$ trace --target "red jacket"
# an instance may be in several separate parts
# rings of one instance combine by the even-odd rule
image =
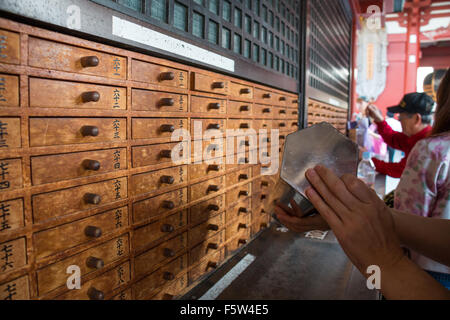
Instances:
[[[373,158],[371,158],[376,168],[377,172],[396,178],[400,178],[405,167],[410,152],[416,143],[420,140],[429,136],[433,127],[428,126],[418,133],[410,137],[402,133],[394,131],[385,120],[381,122],[376,122],[378,131],[387,145],[395,149],[401,150],[405,153],[405,157],[398,163],[389,163]]]

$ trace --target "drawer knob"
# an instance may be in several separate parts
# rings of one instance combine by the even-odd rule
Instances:
[[[209,165],[207,171],[218,171],[220,170],[220,166],[216,164],[212,164],[214,165]]]
[[[86,262],[86,266],[90,268],[96,269],[100,269],[104,267],[104,261],[101,259],[94,257],[91,256],[87,258]]]
[[[176,277],[172,274],[174,273],[168,272],[164,272],[163,277],[163,279],[169,281],[174,279]]]
[[[298,100],[292,100],[292,103],[297,104],[298,104]]]
[[[161,106],[173,106],[174,104],[174,99],[172,98],[164,98],[160,99],[160,100],[158,105]]]
[[[175,180],[172,176],[161,176],[160,181],[162,183],[169,184],[173,184]]]
[[[213,88],[221,89],[225,88],[225,83],[223,82],[213,82],[212,87]]]
[[[209,185],[207,191],[207,192],[211,191],[215,192],[219,191],[219,186],[215,185]]]
[[[104,300],[104,293],[102,291],[95,289],[97,288],[91,287],[90,287],[87,292],[87,294],[90,300]]]
[[[286,114],[286,110],[280,110],[279,113],[282,114]]]
[[[100,100],[100,96],[99,92],[95,91],[89,91],[91,92],[86,92],[82,93],[81,98],[83,103],[93,102],[97,102]]]
[[[297,122],[293,122],[292,125],[293,126],[298,126],[298,123]]]
[[[220,128],[220,124],[209,124],[208,127],[208,129],[215,129],[219,130]]]
[[[242,88],[240,91],[241,94],[250,94],[251,92],[252,91],[248,88]]]
[[[165,81],[165,80],[167,81],[174,80],[175,76],[176,75],[172,72],[164,72],[160,74],[160,79],[161,81]]]
[[[266,199],[266,195],[264,194],[262,194],[260,198],[262,199],[260,200],[262,200]]]
[[[99,61],[98,57],[94,56],[88,56],[86,57],[82,57],[80,61],[82,66],[83,67],[85,68],[90,67],[94,67],[98,66],[100,61]]]
[[[246,174],[240,174],[238,180],[247,180],[248,179],[248,175]]]
[[[264,113],[270,113],[271,111],[271,109],[269,108],[265,108],[261,111]]]
[[[246,244],[247,242],[247,240],[245,239],[239,239],[238,242],[238,244]]]
[[[220,209],[218,205],[213,204],[209,204],[211,205],[208,205],[208,210],[211,211],[219,211],[219,209]]]
[[[240,145],[249,146],[250,146],[250,142],[247,140],[243,141],[241,141]]]
[[[285,139],[285,135],[280,135],[279,138],[281,139]]]
[[[217,250],[219,248],[218,244],[214,243],[209,243],[207,247],[208,249]]]
[[[211,103],[208,105],[209,109],[213,109],[216,110],[220,109],[220,103]]]
[[[243,223],[241,223],[238,225],[238,229],[247,229],[248,228],[247,224]]]
[[[268,181],[262,181],[261,184],[261,186],[267,187],[269,185]]]
[[[216,269],[217,267],[217,263],[212,261],[209,261],[207,265],[207,268],[211,268]]]
[[[279,127],[284,127],[287,125],[284,123],[279,123]]]
[[[279,100],[282,101],[286,101],[286,97],[280,97]]]
[[[299,113],[297,111],[293,111],[292,113],[293,115],[297,115]]]
[[[266,138],[265,140],[268,144],[269,142],[270,144],[271,140],[270,138]]]
[[[100,168],[100,162],[95,160],[94,160],[87,159],[82,162],[82,165],[85,170],[98,171]]]
[[[87,226],[84,231],[85,235],[89,237],[95,238],[99,238],[102,234],[102,230],[98,227],[92,226]]]
[[[267,212],[263,209],[262,208],[260,212],[262,213],[260,214],[265,214]]]
[[[174,231],[174,227],[172,225],[168,224],[163,224],[161,227],[161,232],[165,232],[169,233]]]
[[[239,212],[247,213],[248,212],[247,208],[243,207],[240,207],[238,211]]]
[[[269,93],[265,93],[267,94],[263,94],[263,98],[265,99],[269,99],[273,96]]]
[[[160,131],[163,132],[170,132],[170,133],[175,131],[175,127],[172,125],[168,124],[164,124],[160,126]]]
[[[172,151],[170,150],[161,150],[160,153],[160,157],[163,158],[171,158],[172,154]]]
[[[242,112],[243,111],[249,111],[250,109],[248,105],[244,105],[240,107],[240,111]]]
[[[243,129],[248,129],[250,127],[248,123],[242,123],[241,125],[240,123],[240,128]]]
[[[89,136],[94,136],[92,137],[98,136],[99,132],[99,131],[98,127],[94,126],[83,126],[80,131],[81,131],[81,133],[84,137]]]
[[[219,226],[214,224],[209,224],[207,228],[209,230],[215,231],[219,230]]]
[[[261,223],[261,228],[267,228],[267,224],[265,223]]]
[[[241,190],[239,193],[239,197],[242,196],[248,196],[249,192],[248,194],[248,191],[245,190]]]
[[[166,258],[173,257],[175,254],[176,253],[172,250],[168,248],[164,248],[163,253],[164,257],[168,257]]]
[[[162,207],[166,209],[172,209],[176,206],[175,205],[173,201],[165,200],[163,201],[162,202]]]
[[[98,205],[101,201],[101,196],[97,194],[89,193],[85,193],[87,194],[84,194],[83,198],[85,202],[85,203],[90,204]]]

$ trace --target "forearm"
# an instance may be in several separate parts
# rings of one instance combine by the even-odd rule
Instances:
[[[396,233],[401,243],[411,249],[445,265],[450,266],[450,252],[449,248],[450,244],[450,220],[427,218],[401,212],[396,210],[392,210],[392,214],[394,219]]]

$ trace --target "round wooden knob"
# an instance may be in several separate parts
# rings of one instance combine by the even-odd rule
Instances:
[[[225,88],[225,83],[223,82],[215,82],[212,84],[212,88],[216,88],[220,89]]]
[[[240,91],[241,94],[250,94],[251,92],[252,91],[248,88],[242,88]]]
[[[287,125],[284,123],[279,123],[279,127],[284,127]]]
[[[279,113],[282,114],[286,114],[286,110],[280,110]]]
[[[286,97],[280,97],[279,100],[282,101],[286,101]]]
[[[95,289],[97,288],[91,287],[90,287],[87,292],[87,294],[90,300],[104,300],[104,293],[102,291]]]
[[[208,193],[209,191],[213,191],[215,192],[219,191],[219,186],[215,185],[209,185],[207,191],[208,189]]]
[[[208,210],[211,211],[218,211],[220,209],[218,205],[213,204],[209,204],[211,205],[208,205]]]
[[[241,125],[240,123],[240,128],[243,129],[248,129],[250,127],[248,123],[242,123]]]
[[[98,227],[94,226],[87,226],[84,231],[85,235],[89,237],[95,238],[99,238],[102,234],[102,230]]]
[[[100,100],[100,96],[99,92],[95,91],[89,91],[91,92],[86,92],[82,93],[81,98],[83,103],[93,102],[97,102]]]
[[[262,181],[261,184],[261,186],[267,187],[269,185],[268,181]]]
[[[243,207],[240,207],[238,211],[240,212],[247,213],[248,212],[247,208]]]
[[[98,171],[100,168],[100,162],[96,160],[85,159],[82,163],[82,165],[85,170]]]
[[[279,138],[281,139],[285,139],[285,135],[280,135]]]
[[[174,99],[172,98],[161,98],[159,102],[159,106],[173,106],[174,104]]]
[[[164,248],[163,253],[164,257],[168,257],[166,258],[173,257],[175,254],[176,253],[172,250],[168,248]]]
[[[101,201],[101,196],[97,194],[89,193],[85,193],[83,197],[85,203],[90,204],[98,205]]]
[[[165,81],[165,80],[167,81],[174,80],[175,76],[176,75],[172,72],[164,72],[160,74],[160,79],[161,81]]]
[[[264,194],[261,195],[261,200],[262,200],[266,199],[266,195]]]
[[[168,124],[164,124],[160,126],[160,131],[163,132],[170,132],[170,133],[175,131],[175,127],[172,125]]]
[[[174,179],[172,176],[161,176],[160,181],[162,183],[169,184],[173,184],[175,180]]]
[[[220,166],[216,164],[211,164],[213,165],[209,165],[207,171],[218,171],[220,170]]]
[[[210,230],[215,231],[219,230],[219,226],[214,224],[209,224],[207,229]]]
[[[298,100],[292,100],[292,103],[297,104],[298,102]]]
[[[220,103],[210,103],[208,107],[210,108],[208,109],[212,109],[216,110],[220,109]]]
[[[166,209],[172,209],[176,206],[175,205],[173,201],[165,200],[163,201],[162,202],[162,207]]]
[[[240,143],[243,144],[245,146],[250,146],[250,142],[247,140],[243,141]]]
[[[265,108],[261,111],[264,113],[270,113],[271,111],[271,109],[269,108]]]
[[[239,239],[238,242],[238,244],[246,244],[247,242],[247,240],[245,239]]]
[[[168,232],[166,233],[172,232],[174,231],[174,227],[172,225],[168,224],[163,224],[161,227],[161,232]]]
[[[248,196],[249,192],[248,194],[248,191],[245,190],[241,190],[239,193],[239,197],[242,196]]]
[[[297,111],[293,111],[292,113],[293,115],[297,115],[299,113]]]
[[[298,123],[297,122],[293,122],[292,125],[293,126],[298,126]]]
[[[248,179],[248,175],[246,174],[240,174],[238,180],[247,180]]]
[[[238,229],[247,229],[248,226],[246,225],[248,224],[240,223],[238,227]]]
[[[215,262],[210,261],[209,263],[208,261],[207,267],[210,268],[215,268],[213,269],[217,268],[217,263]]]
[[[250,109],[248,105],[244,105],[240,107],[240,111],[242,112],[243,111],[249,111]]]
[[[86,262],[86,266],[90,268],[96,269],[100,269],[104,267],[104,261],[101,259],[94,257],[91,256],[87,258]]]
[[[172,151],[170,150],[161,150],[160,153],[160,157],[163,158],[171,158],[172,154]]]
[[[260,213],[263,214],[265,214],[267,212],[263,209],[261,209]]]
[[[174,273],[168,272],[164,272],[163,275],[163,279],[169,281],[174,279],[176,277],[172,274]]]
[[[270,144],[271,140],[270,138],[266,138],[265,140],[268,144],[269,142]]]
[[[210,124],[208,127],[208,129],[215,129],[219,130],[220,128],[220,124]]]
[[[267,94],[263,94],[263,98],[265,99],[269,99],[273,96],[269,93],[265,93]]]
[[[219,248],[218,244],[214,243],[209,243],[207,247],[209,248],[207,249],[217,250]]]
[[[99,61],[98,57],[94,56],[88,56],[86,57],[82,57],[80,61],[82,66],[83,67],[85,68],[90,67],[94,67],[98,66],[100,61]]]
[[[94,126],[83,126],[80,130],[81,133],[83,137],[90,136],[94,136],[92,137],[98,136],[99,132],[99,131],[98,127]]]

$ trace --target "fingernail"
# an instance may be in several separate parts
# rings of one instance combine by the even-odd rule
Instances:
[[[314,169],[308,169],[306,172],[307,179],[308,178],[313,178],[317,176],[317,175]]]

